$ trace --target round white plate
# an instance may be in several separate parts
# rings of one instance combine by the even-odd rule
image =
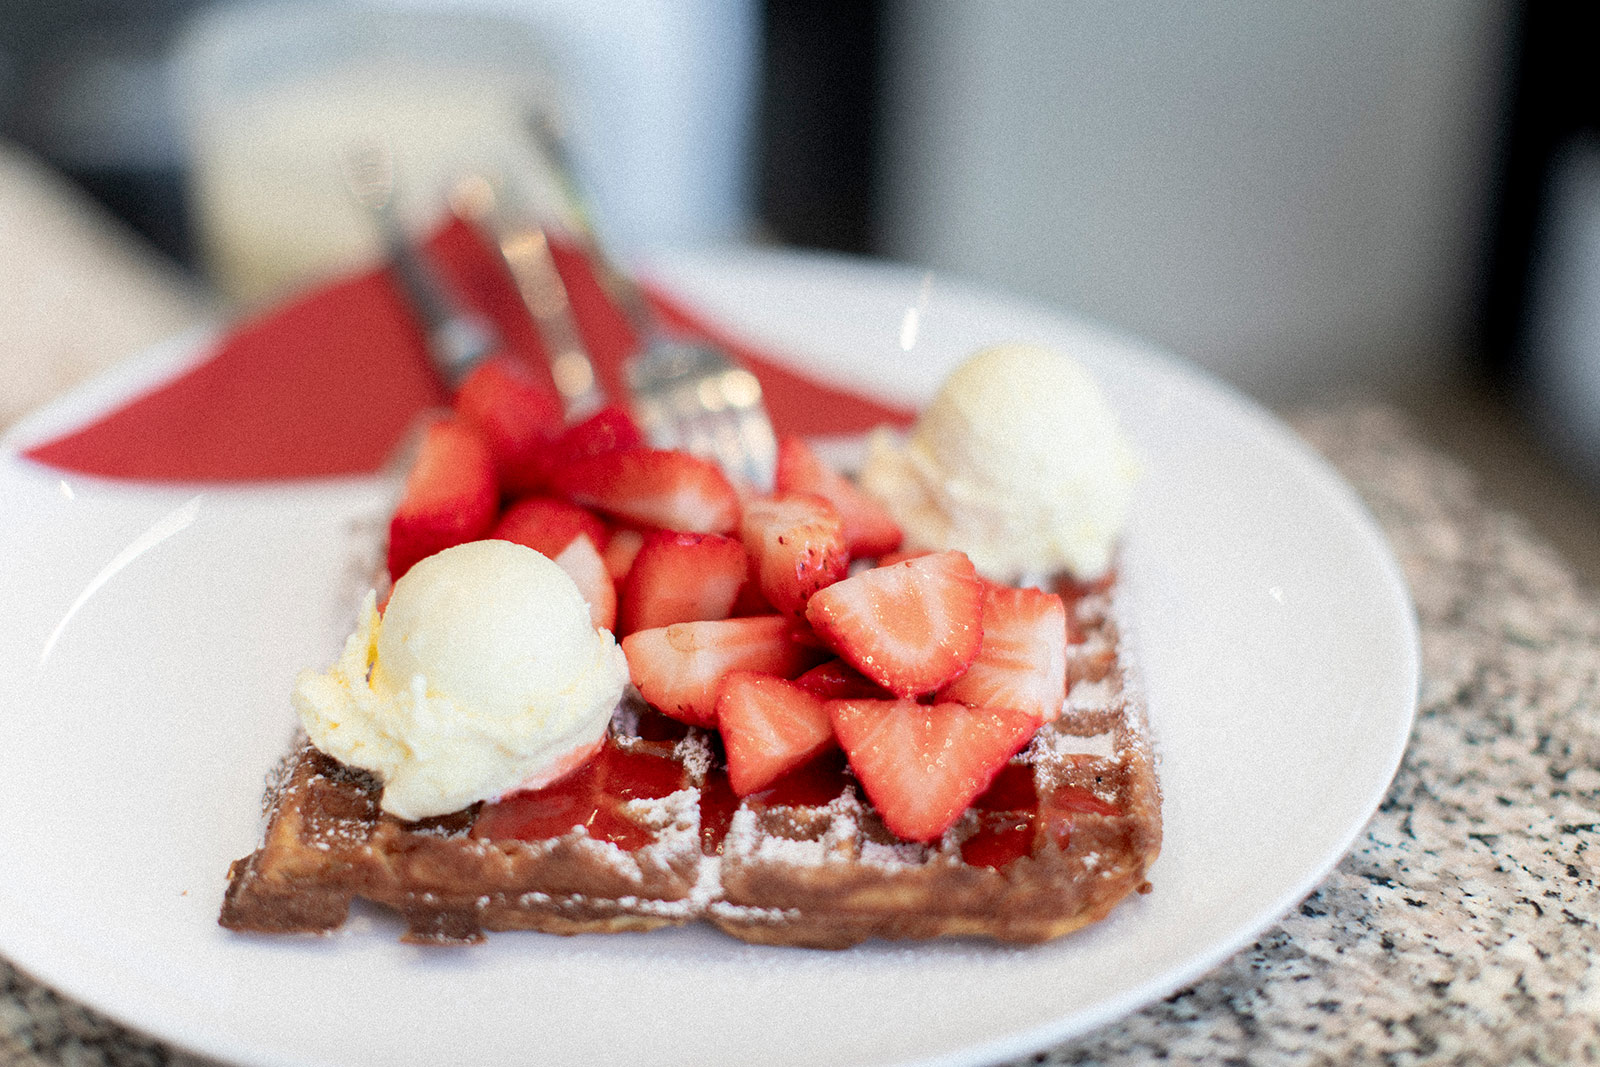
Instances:
[[[1165,789],[1165,850],[1151,873],[1153,893],[1123,903],[1105,923],[1043,947],[875,943],[840,953],[750,947],[703,928],[572,938],[503,933],[470,950],[430,950],[398,945],[391,921],[366,913],[325,939],[234,936],[214,922],[229,862],[255,847],[263,777],[286,748],[293,724],[286,697],[296,670],[331,660],[353,618],[360,575],[382,529],[384,490],[369,480],[248,488],[158,488],[61,475],[16,458],[21,444],[76,421],[184,364],[182,350],[155,354],[18,427],[0,453],[0,612],[0,952],[49,984],[159,1038],[237,1064],[827,1064],[982,1063],[1029,1052],[1117,1017],[1190,981],[1245,944],[1311,890],[1350,846],[1384,793],[1409,735],[1418,678],[1417,637],[1407,591],[1376,527],[1341,480],[1277,421],[1211,380],[1147,349],[1047,311],[887,267],[770,253],[664,259],[657,273],[693,305],[808,368],[903,401],[926,401],[946,371],[977,346],[1003,339],[1037,340],[1077,354],[1096,371],[1143,458],[1144,474],[1123,565]]]

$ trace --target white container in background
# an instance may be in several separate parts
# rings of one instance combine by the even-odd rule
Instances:
[[[1334,5],[1245,0],[983,3],[897,2],[888,5],[887,154],[882,185],[885,243],[890,254],[1042,299],[1154,340],[1272,400],[1302,399],[1321,390],[1425,382],[1460,366],[1473,340],[1499,140],[1509,14],[1496,0],[1344,0]]]
[[[175,52],[174,65],[191,182],[191,205],[200,251],[217,287],[235,302],[260,304],[376,255],[378,241],[344,185],[339,155],[352,140],[381,135],[393,146],[400,217],[415,229],[440,217],[450,190],[466,174],[485,173],[510,183],[513,193],[535,202],[556,203],[524,128],[531,106],[553,99],[567,117],[573,152],[603,235],[617,252],[654,244],[687,244],[740,236],[748,222],[747,181],[729,160],[742,161],[753,45],[745,19],[712,34],[689,32],[715,8],[745,9],[746,0],[709,1],[676,10],[648,4],[667,28],[653,41],[615,9],[529,2],[498,12],[441,4],[376,7],[335,4],[219,5],[204,11]],[[665,125],[680,134],[648,167],[638,166],[627,154],[641,140],[656,144]],[[658,109],[616,107],[643,92]],[[606,66],[633,53],[655,57],[655,62]],[[695,113],[672,123],[672,111]]]

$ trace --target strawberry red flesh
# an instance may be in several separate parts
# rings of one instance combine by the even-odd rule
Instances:
[[[910,701],[845,700],[826,703],[835,733],[858,779],[886,825],[894,834],[908,841],[931,841],[940,837],[987,788],[1007,762],[1032,736],[1037,724],[1029,715],[1007,709],[977,709],[953,702],[928,705]]]
[[[558,555],[580,534],[586,534],[597,549],[609,543],[609,533],[605,522],[590,511],[568,501],[548,496],[529,496],[515,501],[502,514],[490,533],[491,537],[515,542],[531,548],[552,559]]]
[[[740,523],[740,537],[755,560],[759,587],[765,599],[779,612],[798,617],[804,613],[806,603],[815,592],[846,577],[849,559],[841,520],[836,509],[826,499],[815,494],[801,493],[746,501]]]
[[[553,557],[553,561],[572,578],[590,608],[592,626],[609,630],[615,628],[618,604],[616,589],[602,557],[587,534],[579,534],[560,552]]]
[[[839,659],[831,659],[797,677],[796,684],[814,693],[825,700],[838,699],[891,699],[893,695]]]
[[[876,557],[899,548],[903,535],[901,529],[886,509],[847,478],[826,465],[802,438],[786,437],[780,441],[774,484],[779,494],[802,492],[817,494],[829,500],[841,517],[846,544],[851,558]]]
[[[829,745],[817,756],[780,776],[768,787],[752,795],[766,806],[823,807],[854,788],[855,779],[849,774],[844,753],[835,745]]]
[[[607,453],[642,448],[645,443],[643,436],[629,413],[621,406],[612,405],[602,408],[578,423],[564,430],[549,446],[546,462],[552,470],[559,470],[583,460]]]
[[[483,807],[470,833],[477,839],[515,839],[533,841],[564,836],[582,826],[590,838],[613,843],[626,850],[637,849],[655,838],[651,830],[630,818],[625,805],[629,800],[659,798],[669,795],[685,785],[682,764],[663,754],[645,750],[625,750],[609,739],[594,759],[557,782],[538,790],[516,792]]]
[[[476,426],[456,416],[437,419],[426,427],[415,462],[407,478],[401,500],[390,522],[387,562],[391,578],[397,581],[415,562],[446,548],[486,536],[495,520],[500,499],[493,457],[488,443]]]
[[[510,496],[537,490],[547,482],[550,471],[547,458],[549,447],[565,429],[560,399],[551,384],[538,378],[521,361],[500,355],[478,365],[461,385],[453,402],[458,414],[478,427],[491,446],[501,490]]]
[[[719,535],[655,531],[646,537],[629,570],[622,588],[619,634],[685,622],[717,620],[729,617],[748,572],[749,562],[744,546],[737,540]]]
[[[603,552],[607,568],[614,582],[620,584],[624,581],[645,541],[645,533],[635,529],[624,528],[614,531]]]
[[[1066,613],[1060,596],[1031,588],[1012,588],[986,583],[983,602],[982,641],[979,653],[965,672],[939,692],[939,699],[956,701],[973,706],[1002,707],[1028,712],[1040,725],[1058,718],[1066,695]]]
[[[735,793],[742,797],[766,788],[788,772],[809,761],[833,743],[833,729],[823,699],[791,681],[750,671],[733,671],[724,678],[716,704],[717,721],[726,752],[730,782]]]
[[[934,692],[958,677],[977,656],[981,646],[983,586],[966,554],[953,550],[923,556],[894,565],[867,570],[822,589],[811,597],[805,615],[819,638],[865,676],[900,697],[911,697]]]
[[[711,461],[682,452],[646,449],[631,449],[603,453],[577,462],[556,472],[553,483],[557,491],[568,499],[636,525],[687,532],[729,534],[738,526],[740,510],[739,494],[720,469]]]
[[[631,680],[648,703],[669,716],[694,725],[710,727],[716,724],[716,702],[724,677],[736,670],[758,671],[784,678],[794,677],[816,663],[816,652],[794,641],[789,620],[779,615],[684,623],[631,633],[620,641],[629,666]]]

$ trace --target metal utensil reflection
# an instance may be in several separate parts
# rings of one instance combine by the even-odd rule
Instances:
[[[383,241],[388,259],[410,307],[422,326],[434,364],[452,390],[460,384],[480,362],[500,346],[500,339],[486,319],[464,309],[401,225],[394,207],[395,177],[392,152],[386,138],[376,137],[348,144],[340,157],[345,184],[353,199],[364,208]]]

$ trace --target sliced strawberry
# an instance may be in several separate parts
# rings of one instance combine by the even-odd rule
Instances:
[[[875,557],[898,549],[903,537],[901,529],[884,506],[861,490],[847,478],[828,467],[802,438],[786,437],[779,444],[775,481],[777,493],[808,492],[822,496],[832,503],[842,519],[845,539],[852,558]]]
[[[749,562],[745,548],[738,540],[718,535],[656,531],[647,536],[623,583],[619,634],[685,622],[725,619],[729,617],[741,587],[746,581]]]
[[[720,534],[730,533],[738,526],[740,507],[739,495],[722,471],[711,461],[677,451],[634,449],[605,453],[582,460],[555,473],[554,484],[558,492],[577,503],[588,506],[630,522],[661,529]]]
[[[619,584],[624,581],[644,543],[646,535],[642,531],[625,528],[614,531],[604,550],[603,556],[613,581]]]
[[[939,699],[956,701],[973,706],[1011,708],[1029,713],[1041,724],[1058,718],[1066,693],[1066,612],[1060,596],[1031,588],[1014,588],[985,583],[981,650],[965,672],[939,692]]]
[[[607,453],[644,447],[644,436],[626,409],[616,404],[602,408],[580,422],[568,428],[549,446],[547,460],[552,470],[559,470],[583,460]]]
[[[798,617],[804,613],[806,603],[815,592],[846,577],[849,558],[840,517],[828,500],[813,493],[747,499],[740,522],[740,536],[757,565],[757,578],[762,594],[775,610]]]
[[[733,670],[753,670],[789,679],[815,663],[815,653],[792,640],[790,621],[781,616],[757,617],[685,623],[635,632],[623,638],[621,644],[629,665],[631,679],[646,701],[664,713],[692,725],[713,726],[716,720],[716,700],[723,678]]]
[[[848,756],[851,767],[889,830],[908,841],[933,841],[942,835],[976,797],[982,794],[1009,759],[1027,743],[1038,723],[1025,713],[1009,709],[973,708],[954,702],[925,705],[909,700],[845,700],[826,702],[835,734]]]
[[[892,699],[892,694],[868,679],[839,659],[831,659],[797,677],[795,683],[826,700],[837,699]]]
[[[717,724],[726,749],[729,779],[735,793],[743,797],[766,788],[785,773],[807,762],[833,743],[833,732],[827,708],[820,697],[795,683],[774,676],[746,671],[733,671],[724,679],[716,704]]]
[[[903,549],[884,554],[876,560],[876,565],[880,567],[887,567],[899,563],[933,554],[931,550],[923,549],[918,550],[908,549]]]
[[[750,616],[772,614],[775,610],[762,593],[760,588],[758,563],[747,551],[748,565],[746,580],[742,585],[731,613],[734,616]]]
[[[415,462],[407,478],[401,500],[390,522],[387,561],[391,578],[397,580],[418,560],[454,545],[484,537],[494,523],[500,501],[493,458],[488,442],[474,425],[458,417],[444,417],[427,425]]]
[[[517,500],[504,511],[490,533],[491,537],[515,542],[531,548],[553,559],[580,534],[586,534],[595,548],[607,544],[609,535],[606,524],[590,511],[566,500],[543,496],[529,496]]]
[[[909,697],[934,692],[960,675],[978,654],[981,645],[983,585],[966,554],[951,550],[865,571],[814,593],[805,614],[818,636],[861,673],[898,696]]]
[[[618,601],[616,588],[601,556],[587,533],[579,533],[563,550],[553,557],[554,562],[573,579],[589,606],[592,623],[595,627],[612,630],[616,624]]]
[[[461,385],[454,400],[455,411],[481,429],[491,447],[502,492],[512,495],[533,491],[547,483],[550,468],[545,457],[551,444],[565,429],[560,399],[553,386],[534,375],[522,362],[507,356],[497,356],[480,363]]]

